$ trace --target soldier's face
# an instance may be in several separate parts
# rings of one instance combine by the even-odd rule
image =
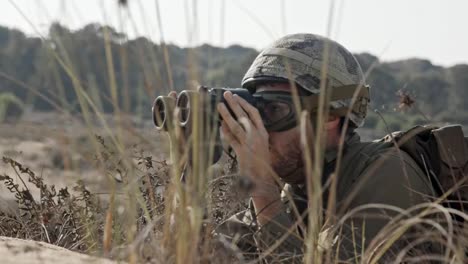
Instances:
[[[300,144],[300,133],[299,126],[297,126],[288,130],[279,132],[269,132],[269,140],[271,164],[275,172],[281,177],[289,175],[296,169],[303,166],[301,145]],[[270,83],[257,86],[256,92],[269,91],[291,91],[291,87],[289,83]]]

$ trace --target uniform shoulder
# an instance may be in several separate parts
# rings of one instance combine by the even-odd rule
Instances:
[[[339,174],[340,180],[338,193],[342,193],[343,199],[351,189],[359,188],[361,194],[368,192],[370,197],[376,192],[385,193],[388,188],[395,188],[403,191],[411,189],[412,191],[430,194],[434,193],[433,189],[428,177],[424,171],[411,156],[391,143],[385,142],[366,142],[352,146],[348,154],[343,156],[343,162]]]

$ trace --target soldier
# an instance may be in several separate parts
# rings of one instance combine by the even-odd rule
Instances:
[[[403,152],[382,143],[363,143],[355,129],[363,125],[369,101],[369,94],[360,65],[351,53],[335,41],[312,34],[296,34],[283,37],[274,42],[257,56],[242,80],[242,86],[255,94],[282,94],[260,109],[254,107],[238,96],[226,91],[224,96],[235,116],[228,111],[226,105],[220,104],[218,108],[223,120],[220,130],[236,154],[239,164],[239,173],[254,183],[250,193],[250,208],[233,216],[218,228],[217,234],[239,248],[246,258],[259,257],[274,262],[301,262],[305,251],[302,226],[307,226],[307,212],[325,212],[330,196],[334,202],[336,215],[327,215],[326,219],[340,225],[339,232],[334,233],[332,241],[338,259],[356,262],[369,246],[380,230],[387,225],[398,209],[404,210],[427,201],[434,191],[426,175],[410,156]],[[324,158],[320,161],[312,156],[312,163],[322,162],[323,166],[322,183],[322,211],[309,205],[306,186],[305,155],[301,142],[301,131],[293,102],[293,88],[300,98],[310,98],[302,101],[302,107],[310,112],[312,126],[316,127],[318,99],[321,85],[325,80],[327,89],[331,89],[330,109],[323,126],[326,137]],[[340,167],[336,167],[340,138],[343,128],[345,137]],[[381,209],[370,208],[352,214],[352,210],[369,204],[382,204]],[[329,184],[332,175],[336,176],[336,186],[332,189]],[[340,222],[342,216],[352,215],[348,220]],[[326,81],[322,76],[322,69],[326,69]],[[277,175],[284,184],[278,184]],[[312,138],[312,133],[304,136]]]

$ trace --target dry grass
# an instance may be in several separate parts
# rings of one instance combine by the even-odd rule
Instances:
[[[18,208],[14,213],[0,213],[0,235],[43,241],[78,251],[138,263],[225,263],[228,256],[232,262],[242,262],[242,256],[236,247],[212,236],[214,229],[229,216],[245,208],[245,194],[236,187],[238,183],[231,161],[224,161],[214,167],[209,162],[212,149],[206,147],[214,144],[210,136],[217,132],[201,125],[204,118],[195,107],[190,137],[186,138],[178,126],[170,128],[167,135],[160,135],[157,140],[149,135],[154,130],[137,130],[125,114],[125,106],[119,105],[125,95],[123,87],[119,87],[115,80],[115,72],[109,36],[105,31],[104,45],[111,98],[115,112],[110,118],[98,110],[101,102],[93,101],[86,88],[87,83],[79,79],[69,55],[70,51],[59,39],[55,39],[58,47],[49,50],[50,60],[68,74],[78,98],[82,117],[66,115],[64,122],[80,122],[83,129],[81,140],[62,138],[62,142],[69,142],[68,152],[86,153],[86,160],[99,178],[98,186],[87,186],[77,176],[77,182],[71,190],[65,187],[57,191],[53,185],[46,184],[40,172],[33,172],[27,166],[7,157],[2,159],[12,172],[0,175],[0,180],[13,195]],[[356,253],[355,263],[379,263],[388,257],[397,263],[404,261],[409,263],[435,259],[448,263],[466,263],[467,230],[453,221],[451,215],[455,214],[467,220],[468,214],[442,207],[436,203],[420,205],[405,211],[390,207],[386,209],[400,213],[377,236],[365,251]],[[340,239],[335,239],[348,218],[358,216],[362,210],[372,208],[383,208],[385,205],[366,205],[355,209],[336,219],[334,203],[327,210],[328,214],[322,214],[323,196],[319,176],[323,170],[321,162],[314,162],[309,155],[306,159],[310,210],[308,214],[308,231],[304,236],[306,263],[335,263]],[[314,153],[313,157],[323,157],[325,149],[323,144],[325,136],[321,128],[328,113],[329,98],[323,92],[320,101],[320,118],[316,138],[303,142],[307,154]],[[411,249],[430,241],[435,241],[445,247],[439,255],[421,254],[414,256]],[[173,87],[168,53],[163,42],[164,69],[156,69],[158,74],[167,75],[167,87]],[[194,89],[192,84],[197,82],[197,65],[191,60],[186,63],[190,73],[187,89]],[[73,165],[65,151],[56,154],[65,169],[79,170],[80,165]],[[300,122],[303,135],[309,135],[310,129],[309,119],[305,114]],[[397,252],[393,252],[393,246],[402,239],[414,241]],[[197,13],[188,18],[196,29]],[[181,173],[190,174],[185,183],[180,182]],[[169,144],[173,148],[169,159],[159,153],[169,152]],[[330,34],[333,15],[333,3],[330,9]],[[68,134],[70,128],[64,132],[55,134],[55,138]],[[147,49],[148,57],[154,58],[154,50]],[[55,104],[57,112],[67,112],[61,107]],[[162,21],[158,18],[162,42]],[[26,135],[23,139],[30,139],[38,135]],[[166,89],[155,91],[160,94],[167,93]],[[130,143],[128,138],[137,139],[137,143]],[[122,6],[126,6],[128,1],[118,1]],[[14,136],[17,131],[11,129],[10,136]],[[128,10],[129,20],[133,20],[132,14]],[[327,68],[325,64],[323,71],[325,77]],[[361,235],[353,233],[351,239]],[[331,187],[336,186],[332,178]]]
[[[13,175],[1,174],[0,181],[14,196],[14,202],[10,203],[10,210],[1,213],[0,235],[46,242],[77,251],[119,259],[156,262],[164,263],[175,258],[177,254],[172,247],[176,240],[167,241],[176,234],[175,227],[164,227],[169,218],[172,225],[177,225],[179,217],[175,218],[176,212],[171,212],[170,216],[166,215],[167,211],[172,205],[165,203],[172,184],[170,160],[162,159],[155,159],[143,150],[135,147],[130,149],[127,157],[131,158],[132,169],[135,174],[130,174],[114,148],[101,136],[96,136],[95,139],[101,147],[101,153],[95,156],[94,167],[102,171],[96,175],[107,180],[87,181],[92,193],[81,179],[70,188],[64,187],[57,190],[54,185],[46,184],[46,182],[56,182],[56,178],[39,176],[27,167],[8,157],[3,158],[4,167],[10,167]],[[245,208],[245,202],[232,191],[233,182],[230,176],[217,177],[209,184],[206,194],[206,201],[211,201],[203,207],[206,224],[203,229],[213,230],[215,226],[237,211]],[[218,175],[229,175],[234,168],[225,161],[225,167],[221,165],[211,170]],[[190,218],[191,211],[185,213],[181,226]],[[128,225],[134,225],[133,237],[129,238]],[[198,261],[212,259],[212,255],[204,254]],[[213,248],[206,246],[198,250],[205,250]],[[130,210],[134,210],[132,215],[128,215]],[[45,155],[38,158],[45,159]]]
[[[236,248],[211,236],[212,232],[224,219],[245,208],[245,193],[236,190],[235,164],[224,159],[220,164],[210,168],[211,179],[205,182],[201,197],[193,196],[194,192],[190,184],[197,184],[192,180],[182,186],[179,181],[180,174],[173,173],[177,160],[157,159],[137,147],[125,149],[130,153],[119,154],[114,146],[109,145],[110,139],[95,135],[95,140],[100,147],[100,153],[95,155],[95,168],[100,170],[100,174],[105,180],[99,184],[99,190],[91,181],[89,189],[80,180],[71,188],[62,188],[58,190],[25,166],[7,157],[3,157],[3,163],[11,168],[14,173],[1,175],[0,180],[15,196],[16,212],[1,214],[0,235],[46,242],[81,252],[137,263],[222,263],[229,257],[232,262],[243,262]],[[371,204],[354,209],[346,214],[331,228],[328,224],[320,228],[316,244],[318,254],[322,254],[320,263],[336,263],[335,254],[341,238],[335,238],[350,218],[369,217],[368,210],[372,208],[398,212],[399,216],[394,217],[363,252],[356,252],[355,263],[380,263],[383,259],[403,262],[439,260],[445,263],[463,263],[466,259],[465,252],[468,244],[466,228],[453,221],[452,215],[468,220],[468,215],[462,212],[446,208],[435,203],[419,205],[407,210],[380,205]],[[420,249],[429,242],[444,246],[437,254],[428,254]],[[394,251],[401,241],[407,241],[398,251]],[[132,160],[126,163],[120,161],[123,157]],[[352,234],[353,239],[362,234]],[[129,232],[131,225],[136,229]],[[330,223],[325,216],[324,223]],[[194,242],[194,232],[198,233]],[[188,154],[181,152],[180,157]]]

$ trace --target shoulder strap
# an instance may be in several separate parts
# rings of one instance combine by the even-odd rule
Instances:
[[[450,198],[460,200],[460,199],[468,201],[468,146],[467,139],[464,135],[461,125],[452,125],[433,130],[432,134],[438,151],[439,160],[437,164],[439,169],[435,175],[442,192],[442,194],[453,189],[453,193],[449,194]]]
[[[445,199],[444,205],[464,211],[466,206],[464,202],[468,201],[468,139],[464,135],[461,125],[450,125],[438,128],[429,126],[416,127],[400,135],[396,140],[400,148],[411,156],[432,181],[432,185],[439,195],[444,195]]]
[[[410,156],[416,163],[428,176],[431,180],[434,188],[439,195],[446,195],[444,205],[464,211],[468,211],[468,207],[464,202],[468,201],[468,137],[464,136],[461,125],[451,125],[442,127],[426,126],[417,126],[405,132],[394,132],[378,140],[371,142],[362,142],[350,146],[344,154],[339,176],[338,194],[342,193],[346,193],[346,189],[379,154],[389,150],[395,146],[395,141],[399,148]]]

